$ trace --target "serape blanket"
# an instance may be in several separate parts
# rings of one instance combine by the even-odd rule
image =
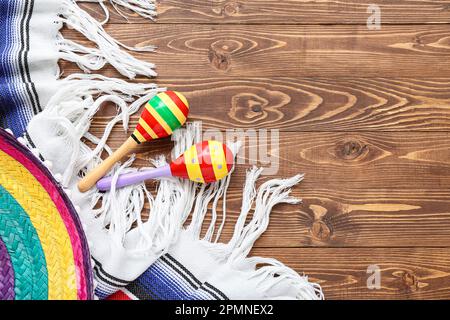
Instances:
[[[136,59],[128,50],[151,51],[154,47],[134,48],[125,46],[107,34],[103,26],[107,21],[97,21],[78,6],[76,0],[0,0],[0,40],[0,125],[11,129],[21,142],[48,167],[74,205],[86,234],[94,264],[93,272],[96,280],[95,292],[98,298],[169,299],[323,299],[321,287],[274,259],[248,256],[253,244],[266,229],[272,207],[280,202],[296,204],[300,201],[289,196],[290,189],[302,179],[301,174],[288,179],[273,179],[264,183],[257,189],[255,185],[262,169],[250,168],[244,187],[241,211],[232,239],[224,244],[219,241],[226,213],[226,193],[232,175],[217,183],[202,185],[173,178],[161,179],[156,190],[150,192],[143,183],[103,193],[92,190],[84,194],[78,191],[77,183],[84,174],[102,161],[102,154],[113,152],[106,142],[113,127],[120,123],[127,132],[129,120],[155,94],[165,89],[149,83],[142,84],[103,76],[98,72],[108,63],[126,78],[133,79],[137,75],[152,77],[156,75],[153,64]],[[154,0],[88,0],[96,3],[107,13],[111,6],[115,9],[125,8],[151,20],[156,16]],[[201,139],[200,125],[194,123],[175,132],[173,158]],[[117,113],[106,126],[102,136],[95,136],[89,131],[91,121],[99,108],[116,108]],[[87,47],[64,37],[59,31],[64,25],[75,30],[94,43],[95,47]],[[60,58],[77,64],[84,73],[61,77],[57,63]],[[131,158],[113,168],[111,175],[137,171]],[[212,216],[206,235],[200,235],[206,215]],[[158,157],[148,165],[161,166],[167,163],[165,157]],[[222,221],[219,227],[218,203],[222,200]],[[239,143],[232,145],[235,155],[239,150]],[[144,209],[149,216],[147,222],[142,219]]]
[[[18,136],[23,134],[27,124],[34,115],[40,112],[47,101],[49,94],[49,88],[55,84],[49,83],[57,79],[57,58],[56,51],[52,48],[55,44],[56,35],[59,27],[55,22],[58,8],[55,1],[45,0],[19,0],[15,1],[7,0],[0,0],[0,121],[0,125],[5,128],[9,128]]]

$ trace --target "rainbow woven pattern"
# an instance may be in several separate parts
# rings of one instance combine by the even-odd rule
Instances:
[[[32,153],[4,130],[0,129],[0,300],[11,299],[23,300],[66,299],[91,299],[93,295],[93,283],[90,256],[86,239],[76,212],[65,194],[52,177],[50,173]]]
[[[174,130],[182,126],[186,121],[189,111],[188,103],[185,97],[180,93],[172,91],[166,91],[155,96],[148,102],[140,118],[137,126],[132,136],[133,138],[138,144],[155,139],[166,137],[172,134]]]

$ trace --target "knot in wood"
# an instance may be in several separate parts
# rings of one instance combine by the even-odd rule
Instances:
[[[347,140],[349,141],[344,141],[339,143],[336,147],[336,155],[340,158],[344,159],[345,160],[353,160],[361,156],[366,148],[367,147],[366,145],[362,145],[359,141],[355,140]]]
[[[421,47],[425,46],[425,45],[422,40],[421,37],[416,35],[415,37],[414,35],[413,43],[414,41],[414,46],[417,47],[417,46]]]
[[[403,282],[410,290],[415,291],[419,289],[419,282],[417,276],[411,272],[405,271],[402,276],[401,278]]]
[[[231,108],[229,114],[230,117],[238,121],[255,120],[260,120],[266,117],[267,113],[264,109],[268,106],[269,102],[268,100],[263,98],[256,94],[252,93],[240,93],[232,96],[232,101]]]
[[[311,227],[311,233],[313,237],[321,241],[327,241],[330,239],[331,235],[331,231],[330,227],[323,221],[321,220],[317,220],[315,221],[314,221]]]
[[[233,2],[229,2],[224,6],[223,11],[224,15],[229,16],[233,16],[239,14],[240,9],[242,6],[243,5],[238,2],[232,1]]]
[[[211,48],[209,51],[209,60],[210,62],[214,68],[220,70],[225,71],[229,69],[231,60],[230,55],[229,53],[224,51],[225,50]]]
[[[229,39],[221,39],[211,44],[209,52],[209,60],[216,69],[225,71],[229,69],[231,64],[231,54],[241,49],[243,45],[240,41]]]
[[[256,113],[260,113],[262,112],[262,108],[261,105],[253,105],[251,108],[252,111]]]

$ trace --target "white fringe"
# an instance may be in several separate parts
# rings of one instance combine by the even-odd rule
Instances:
[[[185,180],[170,178],[161,179],[155,194],[149,191],[143,183],[103,193],[92,190],[85,194],[79,193],[76,185],[80,176],[100,163],[102,152],[113,153],[106,142],[113,128],[118,122],[122,122],[123,129],[127,131],[130,116],[138,111],[141,106],[158,92],[163,90],[152,84],[136,84],[98,75],[77,74],[60,81],[60,87],[43,112],[33,118],[28,127],[28,132],[39,149],[35,149],[33,153],[44,158],[47,166],[61,183],[76,206],[91,246],[92,255],[102,262],[104,268],[113,275],[123,276],[124,280],[133,281],[176,242],[190,213],[193,218],[186,230],[196,239],[206,244],[211,254],[237,271],[241,271],[242,266],[253,266],[248,279],[256,282],[266,298],[292,298],[292,296],[281,296],[276,292],[285,292],[279,287],[287,286],[297,299],[322,299],[323,295],[320,287],[274,259],[248,256],[253,244],[267,228],[271,210],[277,203],[299,203],[297,199],[290,197],[290,188],[301,181],[304,176],[298,175],[288,179],[275,179],[263,183],[257,191],[255,186],[262,169],[254,168],[248,172],[244,187],[241,211],[231,240],[227,243],[220,243],[219,239],[226,219],[226,194],[230,183],[231,175],[219,182],[207,185],[201,185]],[[96,44],[97,48],[89,48],[59,35],[57,48],[62,59],[74,62],[85,72],[99,70],[109,63],[123,75],[131,79],[138,75],[155,76],[154,65],[134,58],[119,47],[137,51],[152,51],[154,47],[130,48],[115,40],[106,33],[102,26],[110,17],[104,0],[82,0],[99,3],[106,15],[106,20],[100,23],[78,7],[75,0],[63,0],[59,21],[76,30]],[[188,124],[187,128],[175,131],[173,137],[175,144],[173,158],[177,157],[193,144],[200,141],[201,132],[199,124]],[[101,138],[88,132],[93,116],[108,102],[116,106],[117,114],[107,125]],[[109,0],[119,13],[118,6],[124,7],[144,17],[153,19],[156,14],[154,1],[138,0]],[[119,174],[138,170],[131,167],[134,157],[121,164],[117,164],[112,171],[113,178],[117,179]],[[200,239],[202,226],[210,206],[211,220],[204,237]],[[149,204],[149,219],[145,223],[141,218],[146,200]],[[218,205],[221,199],[223,216],[217,231]],[[161,166],[167,163],[163,156],[152,161],[155,166]],[[240,144],[230,144],[232,151],[236,156]],[[254,212],[251,220],[246,224],[247,218],[253,208]],[[95,146],[92,151],[87,142]]]
[[[149,214],[150,218],[146,223],[138,224],[137,228],[142,237],[136,246],[134,252],[138,254],[150,250],[158,256],[166,253],[172,243],[176,240],[184,222],[190,214],[194,200],[196,185],[185,179],[169,178],[162,178],[154,195],[147,191],[150,207]],[[174,153],[179,155],[186,151],[182,148],[188,148],[192,145],[200,141],[200,136],[199,125],[188,123],[187,129],[175,130],[173,138],[175,141],[175,148]],[[166,160],[162,155],[157,159],[152,161],[156,168],[167,164]]]
[[[73,179],[81,172],[92,169],[99,163],[101,153],[105,150],[109,155],[113,152],[106,144],[113,127],[122,120],[124,131],[128,130],[129,117],[140,109],[142,105],[156,94],[165,89],[159,89],[153,84],[140,84],[128,83],[122,80],[96,75],[74,74],[60,81],[60,88],[48,103],[44,111],[33,118],[28,127],[28,131],[36,143],[42,143],[45,147],[46,139],[54,139],[56,143],[66,146],[66,150],[55,150],[51,144],[47,144],[46,150],[42,150],[46,158],[55,158],[56,153],[60,157],[55,169],[63,176],[62,182],[64,186],[68,186]],[[107,124],[102,138],[97,138],[88,132],[93,116],[105,102],[111,102],[117,106],[117,115]],[[79,140],[83,137],[98,146],[92,151],[86,144]]]
[[[59,89],[50,100],[44,111],[34,117],[28,125],[28,133],[44,159],[49,159],[52,163],[51,170],[54,176],[58,177],[77,209],[88,238],[92,244],[90,253],[98,260],[105,261],[105,257],[110,257],[110,261],[105,262],[105,267],[110,267],[110,272],[114,274],[116,265],[120,269],[120,264],[116,261],[123,261],[134,264],[133,256],[137,259],[137,268],[123,279],[131,281],[142,273],[157,257],[154,253],[164,250],[170,242],[169,237],[173,236],[177,224],[172,222],[181,211],[173,213],[170,207],[164,206],[171,201],[177,206],[177,193],[185,197],[184,183],[178,185],[171,182],[161,182],[159,189],[161,190],[154,200],[143,184],[128,187],[102,194],[92,190],[83,194],[78,191],[77,184],[81,176],[99,163],[103,152],[111,154],[112,150],[106,143],[114,125],[121,121],[124,131],[128,130],[129,117],[156,94],[165,89],[158,89],[154,84],[140,84],[128,83],[122,80],[96,75],[79,74],[70,76],[59,82]],[[99,108],[108,106],[117,109],[117,113],[107,125],[102,136],[98,138],[88,131],[93,117]],[[133,157],[121,165],[117,165],[112,171],[116,178],[120,173],[136,171],[136,168],[131,168]],[[146,198],[150,199],[152,218],[144,224],[140,218]],[[139,226],[135,232],[131,232],[134,222]],[[88,144],[94,145],[93,151]]]
[[[117,6],[121,6],[130,10],[145,18],[149,19],[154,20],[157,14],[156,11],[156,4],[154,0],[109,0],[113,5],[118,13],[127,20],[128,20],[127,16],[121,12],[121,11]]]
[[[274,179],[263,183],[256,192],[255,183],[263,170],[255,167],[248,172],[244,188],[241,211],[231,240],[226,244],[218,242],[226,217],[226,194],[231,178],[231,174],[223,180],[209,185],[201,185],[185,180],[174,178],[162,178],[154,196],[143,183],[104,193],[92,191],[84,195],[77,195],[77,185],[79,172],[96,165],[100,160],[102,150],[111,151],[105,143],[113,125],[122,120],[126,129],[130,114],[134,113],[142,103],[142,98],[128,105],[135,95],[141,94],[146,100],[157,91],[154,87],[135,84],[124,85],[120,80],[86,75],[77,75],[64,80],[64,86],[52,99],[49,107],[31,121],[29,132],[45,159],[60,160],[51,170],[63,176],[62,183],[71,191],[71,199],[83,207],[79,212],[89,240],[93,242],[91,249],[94,257],[101,260],[102,256],[113,257],[111,264],[121,261],[125,266],[118,268],[128,274],[122,278],[132,281],[160,256],[166,253],[177,240],[188,216],[192,212],[192,220],[186,230],[197,240],[208,244],[207,249],[214,257],[238,271],[244,266],[253,265],[248,280],[256,281],[267,299],[279,298],[280,286],[287,286],[291,292],[295,288],[295,299],[322,299],[323,295],[319,285],[309,282],[307,277],[300,275],[276,260],[258,257],[247,257],[253,244],[267,228],[271,209],[278,203],[299,203],[298,199],[290,197],[290,188],[301,181],[304,176],[298,175],[288,179]],[[113,101],[118,105],[119,113],[108,125],[102,138],[96,138],[87,132],[92,117],[103,101]],[[200,140],[200,125],[189,123],[187,128],[175,131],[173,138],[175,142],[174,157],[178,156],[187,148]],[[135,161],[133,157],[121,165],[117,165],[113,170],[113,178],[117,179],[119,174],[138,170],[129,166]],[[217,207],[220,199],[223,200],[223,218],[213,243],[212,241],[218,216]],[[204,237],[200,239],[201,228],[211,203],[212,220]],[[141,218],[146,198],[149,204],[149,219],[144,223]],[[93,151],[79,139],[83,136],[98,145]],[[153,161],[155,166],[166,165],[166,160],[162,157]],[[232,151],[236,156],[240,144],[230,144]],[[253,206],[254,211],[251,221],[245,223]],[[108,258],[103,258],[103,267],[108,268]],[[82,204],[86,199],[90,200],[89,206]],[[65,155],[71,160],[65,162]],[[261,263],[266,266],[257,268]]]
[[[227,243],[217,243],[220,233],[220,227],[215,241],[211,244],[212,235],[217,214],[216,212],[218,199],[225,196],[228,187],[229,177],[222,182],[207,187],[203,186],[198,193],[192,216],[192,220],[186,231],[190,233],[194,239],[200,240],[205,244],[210,254],[220,261],[224,261],[237,271],[247,272],[250,265],[253,270],[247,279],[257,281],[259,289],[264,293],[266,299],[292,299],[292,296],[280,296],[280,292],[288,292],[294,290],[296,299],[324,299],[323,293],[319,284],[309,282],[307,277],[299,274],[275,259],[248,256],[255,242],[265,231],[269,223],[270,212],[275,205],[281,203],[297,204],[300,200],[289,196],[291,187],[303,180],[303,175],[297,175],[288,179],[273,179],[264,183],[256,190],[256,182],[263,169],[254,167],[248,171],[244,187],[241,212],[236,224],[232,239]],[[200,239],[200,234],[205,215],[212,200],[212,221],[204,238]],[[245,222],[253,206],[254,208],[252,219],[245,225]],[[223,212],[225,217],[226,211],[224,198]],[[289,290],[280,290],[280,287],[289,288]],[[265,266],[258,268],[259,265]]]
[[[289,196],[291,187],[297,184],[303,179],[303,175],[297,175],[288,179],[272,179],[262,184],[255,194],[254,182],[261,173],[261,169],[253,168],[248,174],[243,197],[251,203],[255,202],[254,211],[252,219],[244,228],[243,224],[248,214],[249,205],[243,202],[243,209],[236,225],[234,234],[229,244],[229,249],[232,250],[227,262],[239,269],[245,259],[245,266],[249,264],[253,265],[254,273],[250,278],[256,278],[260,285],[261,290],[266,293],[266,298],[274,298],[270,291],[280,285],[287,284],[296,290],[296,299],[308,300],[315,299],[324,299],[323,293],[319,284],[309,282],[307,276],[302,276],[277,260],[260,257],[247,257],[255,242],[267,229],[271,210],[276,204],[283,203],[295,204],[300,202],[300,200]],[[280,299],[288,299],[293,297],[283,296],[276,296]],[[264,266],[257,269],[258,264]]]
[[[102,25],[107,21],[99,22],[78,6],[75,0],[63,0],[61,6],[58,22],[65,24],[68,28],[75,29],[96,45],[96,48],[88,47],[64,38],[60,33],[57,38],[57,48],[59,52],[59,58],[76,63],[84,72],[97,71],[104,67],[106,63],[111,64],[119,73],[133,80],[137,75],[142,75],[148,77],[153,77],[157,75],[154,69],[154,64],[139,60],[135,58],[119,47],[120,46],[129,50],[136,51],[155,51],[155,46],[148,46],[140,48],[129,47],[121,43],[108,35]],[[138,10],[140,7],[131,5],[125,1],[113,0],[115,3]],[[91,0],[90,2],[96,2],[103,5],[104,0]],[[107,7],[102,7],[107,13]],[[146,12],[149,10],[141,7]]]

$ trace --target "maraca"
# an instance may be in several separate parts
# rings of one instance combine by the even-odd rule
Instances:
[[[88,174],[79,182],[78,187],[81,192],[85,192],[94,186],[96,182],[108,172],[116,162],[120,161],[123,157],[132,152],[139,144],[155,139],[166,137],[172,134],[174,130],[182,126],[186,121],[189,110],[189,106],[187,100],[182,94],[172,91],[167,91],[158,94],[147,103],[134,132],[120,148],[104,161],[96,168]]]
[[[120,175],[118,178],[116,186],[118,188],[137,183],[150,179],[174,176],[189,179],[196,182],[205,183],[215,182],[227,176],[231,169],[234,161],[234,156],[227,146],[217,141],[203,141],[191,147],[182,155],[170,164],[158,168]],[[97,182],[97,188],[102,191],[111,190],[112,181],[112,177],[108,177],[102,179]]]

